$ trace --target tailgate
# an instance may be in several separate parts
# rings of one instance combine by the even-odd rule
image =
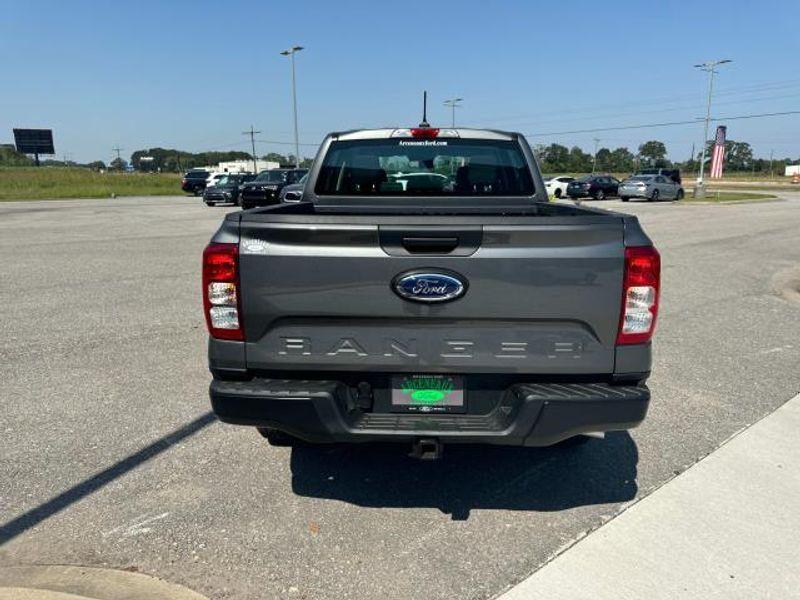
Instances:
[[[241,298],[246,340],[246,360],[248,369],[388,371],[404,372],[579,374],[612,373],[614,364],[614,347],[620,309],[623,263],[623,220],[617,216],[556,219],[545,217],[470,219],[432,217],[405,223],[357,220],[338,222],[331,218],[318,223],[241,222],[240,254]],[[466,292],[458,299],[440,303],[418,303],[403,298],[392,288],[396,276],[416,269],[454,273],[466,283]],[[433,243],[414,244],[405,241],[422,239]]]

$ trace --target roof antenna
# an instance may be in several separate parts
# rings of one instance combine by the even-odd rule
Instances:
[[[431,127],[427,121],[426,112],[427,114],[427,91],[423,91],[423,116],[422,121],[419,125],[420,128],[426,128]]]

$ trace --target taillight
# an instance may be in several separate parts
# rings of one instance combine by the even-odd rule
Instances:
[[[182,184],[186,184],[187,183],[187,179],[183,178],[182,180]]]
[[[645,343],[651,339],[656,323],[659,302],[660,280],[660,255],[654,247],[650,246],[625,248],[625,263],[622,306],[617,341],[617,345]]]
[[[238,245],[229,243],[210,243],[203,252],[202,282],[203,288],[203,301],[205,316],[209,333],[214,338],[243,341],[244,335],[240,314],[238,259]]]
[[[412,137],[417,138],[427,139],[431,139],[435,138],[439,135],[440,129],[427,127],[423,127],[421,128],[413,128],[410,130]]]

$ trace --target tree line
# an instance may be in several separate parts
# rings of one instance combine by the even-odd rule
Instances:
[[[696,171],[699,167],[701,152],[685,161],[670,161],[667,157],[667,146],[659,140],[650,140],[640,145],[635,154],[625,147],[613,149],[602,147],[594,154],[586,152],[576,145],[570,148],[559,144],[541,145],[534,146],[545,174],[601,172],[629,173],[645,167],[676,167],[688,172]],[[95,170],[125,170],[129,164],[137,171],[172,172],[179,173],[196,167],[213,166],[220,162],[240,160],[252,160],[251,154],[241,151],[213,151],[196,153],[158,147],[134,151],[129,161],[117,157],[106,165],[102,160],[85,163],[47,159],[42,161],[43,166],[68,166],[89,168]],[[773,173],[783,175],[785,166],[799,162],[790,158],[755,158],[750,143],[728,140],[726,144],[725,172]],[[0,150],[0,166],[33,166],[34,162],[29,156],[17,152],[12,145],[1,145]],[[294,166],[295,156],[270,152],[259,159],[275,162],[283,166]],[[308,167],[313,160],[309,158],[302,158],[301,166]],[[713,141],[708,141],[707,161],[711,155]],[[153,160],[141,160],[150,156]]]
[[[570,148],[559,144],[541,145],[535,147],[541,164],[542,171],[547,174],[601,172],[628,173],[647,167],[663,168],[676,167],[688,172],[698,171],[701,158],[701,151],[685,161],[670,161],[667,157],[667,147],[662,141],[651,140],[639,145],[636,155],[624,146],[613,150],[605,147],[599,148],[595,154],[587,153],[577,146]],[[750,143],[730,140],[726,141],[725,172],[736,172],[770,173],[771,168],[774,173],[782,175],[786,165],[795,163],[791,158],[775,159],[755,158]],[[706,160],[710,159],[713,142],[709,140],[706,151]]]

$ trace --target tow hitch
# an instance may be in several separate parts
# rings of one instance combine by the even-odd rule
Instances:
[[[443,449],[441,442],[435,438],[422,438],[415,440],[412,444],[412,450],[409,456],[422,460],[435,460],[441,457]]]

